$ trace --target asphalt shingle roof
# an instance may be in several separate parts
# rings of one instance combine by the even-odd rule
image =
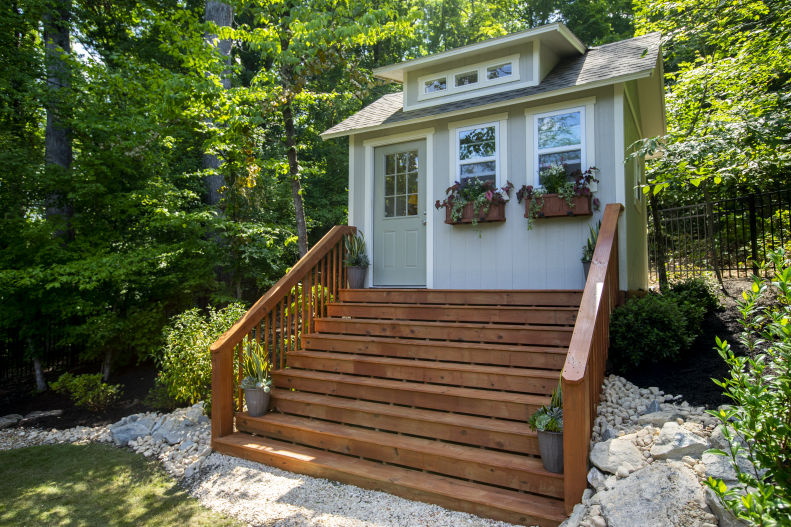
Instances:
[[[593,48],[583,55],[562,59],[542,81],[538,86],[531,86],[404,112],[403,107],[403,93],[398,93],[386,95],[323,133],[322,135],[349,134],[361,129],[384,125],[389,125],[466,109],[472,110],[476,107],[583,85],[617,78],[650,70],[655,67],[660,43],[660,33],[653,33],[646,35]]]

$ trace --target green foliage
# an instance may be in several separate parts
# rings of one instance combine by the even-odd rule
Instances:
[[[438,210],[442,208],[451,208],[451,217],[454,222],[461,222],[464,207],[468,204],[473,204],[472,226],[480,239],[481,234],[478,228],[478,220],[480,216],[485,216],[488,212],[492,203],[503,203],[507,201],[504,195],[508,196],[513,186],[509,181],[504,187],[497,189],[494,181],[488,179],[481,181],[478,177],[465,179],[460,182],[456,182],[446,190],[447,198],[441,202],[437,199],[435,206]]]
[[[583,255],[580,261],[587,262],[592,261],[601,225],[601,220],[599,220],[595,228],[589,225],[590,230],[590,234],[585,246],[583,246]]]
[[[756,526],[774,526],[789,525],[791,505],[791,402],[791,265],[784,250],[768,255],[776,270],[771,280],[753,276],[751,288],[743,292],[743,298],[738,304],[744,329],[737,339],[748,349],[748,356],[736,356],[728,343],[717,339],[717,349],[730,368],[730,379],[714,380],[735,403],[726,409],[708,412],[722,421],[722,430],[730,448],[726,451],[714,449],[708,452],[728,457],[738,477],[738,484],[729,488],[721,481],[709,477],[707,484],[718,496],[721,501],[737,518]],[[754,470],[743,470],[737,461],[737,457],[744,457],[754,465]],[[768,306],[762,305],[767,300],[776,300]]]
[[[176,316],[165,332],[165,346],[156,357],[160,370],[156,383],[167,390],[168,395],[180,403],[194,404],[204,400],[204,407],[208,413],[211,407],[211,363],[210,346],[242,316],[246,311],[242,304],[236,303],[219,310],[209,308],[208,318],[202,315],[198,309],[190,309]],[[238,367],[234,360],[234,368]]]
[[[69,394],[77,406],[83,406],[93,411],[100,411],[106,408],[118,399],[122,394],[122,385],[110,385],[103,382],[101,373],[93,374],[86,374],[74,376],[68,373],[64,373],[50,386],[54,391],[65,394]]]
[[[362,231],[358,231],[356,235],[348,235],[344,236],[344,242],[346,254],[344,264],[348,267],[368,267],[370,264],[369,258],[366,252],[365,238]]]
[[[245,389],[251,389],[262,388],[266,393],[270,392],[272,382],[270,378],[271,365],[265,351],[260,344],[256,342],[247,346],[244,357],[244,378],[241,383],[241,387]]]
[[[528,424],[533,431],[539,430],[549,432],[563,432],[563,409],[562,386],[562,381],[559,381],[558,386],[553,392],[551,399],[550,406],[543,405],[540,409],[533,413],[528,420]]]
[[[710,274],[703,276],[670,281],[669,286],[669,292],[689,298],[691,302],[706,309],[706,311],[713,311],[722,308],[723,294],[715,278]]]
[[[541,180],[545,193],[552,194],[556,193],[560,194],[569,201],[573,195],[574,184],[568,181],[568,177],[564,165],[554,164],[541,171]]]

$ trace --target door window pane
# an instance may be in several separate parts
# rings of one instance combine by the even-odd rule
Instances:
[[[438,78],[424,82],[424,93],[430,93],[447,90],[447,78],[445,77]]]
[[[402,196],[396,196],[396,216],[406,216],[406,196],[404,195]]]
[[[462,160],[484,157],[493,157],[496,153],[496,135],[494,126],[490,126],[461,132],[459,134],[459,159]]]
[[[385,196],[390,196],[395,195],[395,176],[385,176]]]
[[[419,160],[417,151],[385,155],[384,198],[384,217],[389,218],[393,217],[416,216],[419,206],[418,187],[419,189],[418,168]]]
[[[412,194],[416,194],[418,191],[418,173],[415,172],[408,175],[408,193]]]
[[[409,156],[408,169],[409,172],[414,172],[418,170],[418,157],[417,152],[409,152]]]
[[[512,62],[501,64],[487,67],[487,80],[492,80],[512,75]]]
[[[564,114],[538,118],[538,148],[542,149],[581,144],[581,125],[580,112],[572,112]]]
[[[394,208],[395,201],[395,197],[385,197],[385,217],[393,217],[395,214],[395,206]]]
[[[389,175],[396,173],[395,156],[394,154],[385,156],[385,174]]]
[[[418,194],[410,194],[407,199],[407,216],[417,216],[418,204]]]
[[[467,72],[461,73],[455,75],[455,86],[458,87],[474,84],[478,83],[478,70],[475,70]]]

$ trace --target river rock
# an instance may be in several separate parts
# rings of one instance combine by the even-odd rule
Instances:
[[[601,441],[606,441],[617,437],[616,434],[615,430],[612,428],[608,428],[602,433],[601,437]]]
[[[712,512],[719,519],[719,527],[748,527],[747,524],[739,520],[728,510],[721,504],[719,499],[714,492],[709,488],[705,488],[705,499]]]
[[[676,422],[677,419],[683,417],[680,413],[673,411],[656,411],[658,412],[647,413],[638,418],[638,425],[643,426],[651,425],[657,427],[661,427],[668,422]]]
[[[672,527],[682,524],[688,512],[683,508],[691,501],[696,502],[702,509],[705,505],[705,497],[694,473],[681,462],[669,461],[665,463],[656,463],[632,474],[628,477],[620,480],[610,489],[599,492],[593,496],[590,503],[601,505],[602,514],[609,527],[633,527],[637,525],[655,527]]]
[[[702,438],[683,428],[677,423],[668,422],[664,425],[656,438],[650,451],[651,455],[654,459],[667,459],[680,460],[685,456],[690,456],[698,459],[709,447],[708,442]]]
[[[654,399],[647,407],[644,413],[642,414],[650,414],[663,411],[658,401]]]
[[[568,518],[558,527],[578,527],[581,520],[585,517],[586,507],[581,504],[576,504],[573,509],[573,511],[569,518]]]
[[[604,486],[606,481],[606,477],[597,467],[592,467],[588,473],[587,480],[592,487],[598,489]]]
[[[646,463],[643,456],[639,450],[631,441],[618,439],[611,439],[604,442],[597,443],[593,448],[590,454],[590,461],[597,467],[604,472],[615,473],[619,467],[626,463],[638,469],[644,467]]]

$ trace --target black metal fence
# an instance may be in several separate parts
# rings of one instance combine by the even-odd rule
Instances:
[[[706,203],[658,210],[660,232],[656,232],[653,211],[649,210],[649,261],[651,280],[658,280],[658,263],[662,255],[668,276],[684,278],[715,270],[715,260],[723,278],[743,278],[758,271],[758,265],[765,260],[768,252],[780,248],[791,249],[791,189],[790,189],[710,202],[708,212]]]
[[[36,338],[31,341],[21,336],[19,330],[12,330],[0,333],[0,380],[27,375],[33,372],[34,368],[31,351],[34,351],[41,360],[44,371],[54,368],[67,368],[80,364],[80,355],[81,349],[75,345],[63,342],[63,331],[51,325],[41,324]]]

